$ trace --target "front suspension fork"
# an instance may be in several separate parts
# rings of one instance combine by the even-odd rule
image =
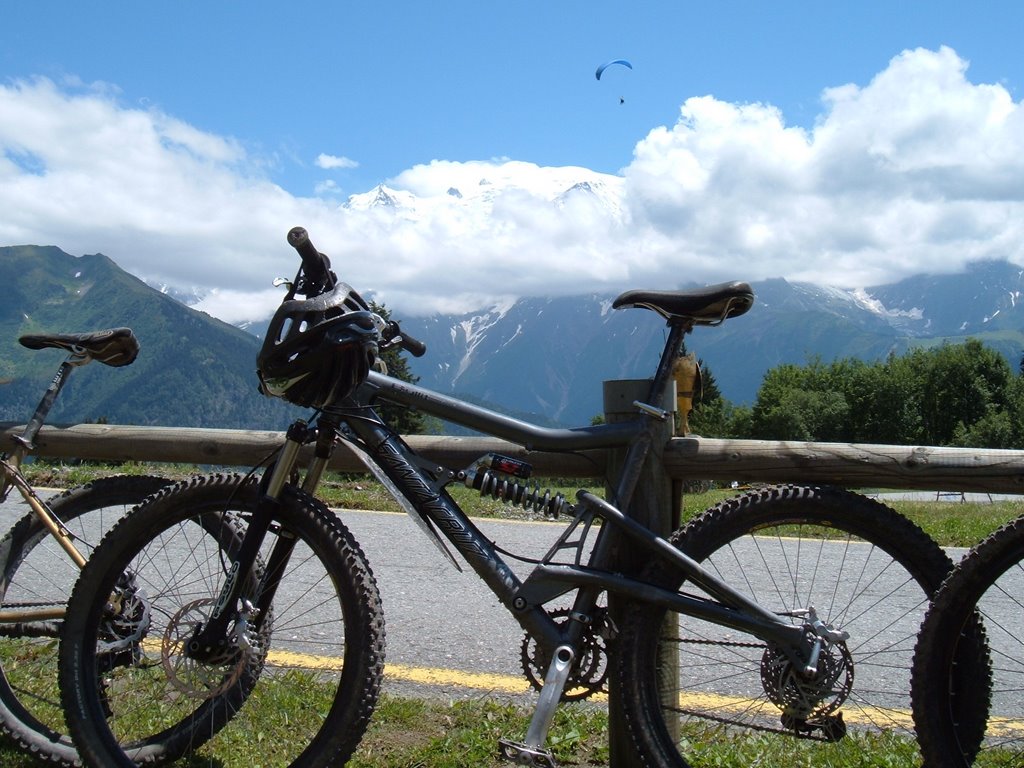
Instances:
[[[284,445],[267,478],[263,481],[260,497],[247,526],[237,553],[233,558],[210,618],[204,625],[199,626],[187,645],[187,655],[198,660],[219,658],[232,641],[228,626],[236,619],[235,607],[242,603],[255,604],[256,613],[255,625],[259,627],[273,601],[277,586],[296,542],[295,536],[282,528],[275,531],[277,538],[262,574],[257,574],[256,562],[267,535],[271,530],[281,496],[294,471],[302,445],[308,441],[312,433],[306,423],[300,420],[289,426]],[[311,492],[315,489],[329,458],[336,432],[328,428],[317,433],[317,452],[303,487]],[[256,576],[260,576],[259,595],[244,595],[245,588]]]

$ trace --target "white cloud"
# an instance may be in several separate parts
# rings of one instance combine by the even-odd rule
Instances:
[[[158,111],[125,107],[110,87],[92,89],[34,79],[0,87],[0,244],[53,243],[72,253],[103,252],[134,273],[164,283],[207,288],[207,311],[233,321],[258,317],[273,303],[265,289],[274,276],[294,274],[296,264],[283,236],[295,223],[305,226],[345,280],[404,314],[422,311],[468,309],[514,296],[675,287],[688,282],[781,277],[852,287],[872,285],[923,271],[954,271],[975,258],[1000,257],[1024,263],[1024,114],[1004,86],[969,82],[967,63],[945,48],[903,52],[867,84],[840,85],[823,90],[821,115],[810,129],[788,125],[782,112],[768,104],[731,104],[706,95],[685,100],[676,124],[654,128],[637,142],[632,160],[618,177],[570,167],[543,167],[517,160],[440,160],[414,166],[387,182],[397,206],[367,206],[378,191],[352,197],[349,207],[337,207],[338,185],[325,181],[312,199],[293,196],[266,179],[263,159],[249,155],[238,140],[205,132]],[[350,167],[346,158],[320,155],[320,168]]]
[[[359,163],[346,157],[339,157],[321,153],[316,159],[315,164],[322,169],[350,169],[358,167]]]
[[[326,197],[337,196],[341,194],[341,187],[333,180],[328,179],[317,183],[314,190],[317,195]]]
[[[269,318],[280,303],[285,293],[285,287],[280,287],[261,291],[241,292],[236,290],[215,288],[208,293],[197,304],[193,305],[195,309],[205,312],[228,323],[238,324],[262,318]]]

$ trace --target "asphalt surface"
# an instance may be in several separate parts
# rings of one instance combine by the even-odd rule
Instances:
[[[405,514],[335,510],[363,548],[374,574],[382,597],[387,633],[387,670],[389,687],[407,692],[444,690],[449,696],[464,689],[478,696],[480,689],[516,695],[530,692],[519,662],[523,632],[512,617],[456,553],[463,571],[457,571]],[[492,540],[514,552],[531,557],[541,557],[561,533],[564,523],[485,520],[476,522]],[[29,510],[16,493],[0,506],[0,534]],[[508,562],[522,579],[531,567]]]
[[[481,690],[517,696],[530,693],[521,671],[520,652],[523,634],[517,623],[467,565],[460,573],[433,545],[405,514],[338,510],[338,514],[360,543],[375,574],[382,598],[387,632],[387,685],[398,692],[458,695],[478,695]],[[540,558],[556,540],[566,522],[539,522],[475,520],[485,534],[503,548],[530,557]],[[20,500],[0,504],[0,532],[28,510]],[[748,578],[761,554],[738,554]],[[785,571],[785,563],[766,565],[761,582]],[[522,579],[532,566],[508,561]]]

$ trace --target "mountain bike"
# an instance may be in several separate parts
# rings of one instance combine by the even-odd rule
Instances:
[[[123,475],[99,479],[71,489],[43,502],[21,471],[22,462],[34,448],[37,435],[73,369],[95,360],[110,366],[126,366],[135,359],[140,345],[130,329],[120,328],[90,333],[24,335],[18,341],[29,349],[57,348],[68,353],[21,434],[12,436],[12,445],[0,457],[0,502],[5,501],[15,488],[31,510],[11,527],[0,542],[0,728],[22,748],[45,761],[76,764],[78,755],[66,731],[57,684],[57,638],[71,589],[83,564],[105,531],[132,506],[170,481],[160,477]]]
[[[524,673],[540,693],[527,731],[496,744],[500,757],[521,765],[554,766],[548,733],[557,704],[615,687],[634,746],[646,765],[683,766],[712,759],[704,750],[753,732],[747,746],[761,751],[784,739],[787,766],[795,749],[867,749],[881,739],[916,752],[911,727],[908,665],[928,599],[952,567],[948,557],[920,529],[879,502],[840,489],[779,486],[752,490],[712,508],[666,539],[634,520],[644,464],[652,458],[667,418],[666,393],[686,333],[745,313],[754,301],[749,284],[736,282],[677,292],[627,291],[613,305],[651,309],[666,322],[665,350],[632,419],[568,429],[541,427],[395,379],[374,368],[380,350],[395,347],[420,355],[424,347],[395,322],[381,320],[351,287],[340,281],[300,227],[288,234],[303,262],[269,328],[256,364],[262,391],[314,411],[289,427],[280,450],[260,477],[216,474],[192,478],[164,489],[123,518],[96,549],[75,587],[61,639],[60,682],[69,726],[84,761],[93,766],[127,766],[186,758],[185,764],[229,766],[251,762],[253,744],[266,765],[328,766],[348,761],[363,735],[381,689],[385,644],[381,600],[370,566],[345,524],[313,495],[338,444],[354,452],[456,568],[465,562],[524,628]],[[449,492],[456,486],[568,521],[548,551],[521,579],[509,563],[516,557],[486,538]],[[465,467],[447,467],[418,454],[376,412],[384,400],[508,441],[517,450],[483,455]],[[572,502],[531,482],[530,450],[581,454],[602,468],[604,453],[622,450],[624,459],[606,475],[608,499],[582,489]],[[625,545],[643,568],[625,568],[618,554]],[[299,456],[307,445],[313,454],[302,476]]]
[[[923,623],[913,663],[913,711],[926,766],[937,768],[972,766],[1024,766],[1024,594],[1024,517],[1011,521],[978,544],[961,560],[935,597]]]

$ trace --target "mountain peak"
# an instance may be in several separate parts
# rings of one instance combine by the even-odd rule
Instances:
[[[624,180],[620,177],[572,167],[566,168],[532,168],[528,173],[521,169],[514,173],[508,170],[489,168],[493,172],[483,176],[468,175],[467,169],[461,168],[444,175],[439,175],[435,184],[419,187],[415,191],[395,188],[382,183],[367,192],[351,195],[341,208],[360,211],[373,210],[385,211],[416,219],[447,209],[453,209],[484,217],[492,211],[496,202],[504,196],[529,197],[541,205],[551,205],[560,208],[581,200],[598,207],[615,218],[621,217],[624,207],[622,201]]]

